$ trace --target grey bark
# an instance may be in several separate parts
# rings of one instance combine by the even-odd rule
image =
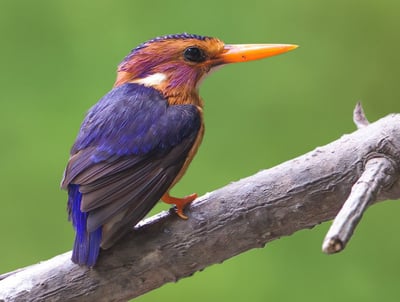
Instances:
[[[174,282],[205,268],[253,248],[263,247],[267,242],[334,218],[351,192],[353,186],[364,172],[365,164],[369,159],[383,157],[389,159],[393,165],[385,177],[390,178],[377,192],[370,204],[382,200],[400,198],[399,168],[400,164],[400,115],[393,114],[341,138],[323,147],[319,147],[304,155],[226,186],[200,197],[186,209],[187,221],[180,219],[173,213],[165,212],[151,218],[142,223],[110,250],[102,251],[97,265],[92,269],[77,266],[70,261],[70,252],[55,257],[51,259],[0,277],[0,301],[126,301],[159,287],[168,282]]]

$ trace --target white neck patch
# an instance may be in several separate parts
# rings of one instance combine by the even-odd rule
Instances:
[[[144,78],[138,79],[130,82],[132,83],[136,83],[141,84],[146,86],[151,87],[157,86],[164,82],[167,78],[165,74],[161,73],[155,73]]]

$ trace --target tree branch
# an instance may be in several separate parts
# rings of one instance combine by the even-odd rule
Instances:
[[[102,251],[97,265],[92,269],[77,266],[70,261],[70,252],[55,257],[49,260],[0,276],[0,301],[125,301],[159,287],[168,282],[174,282],[204,268],[256,247],[262,247],[268,242],[334,218],[348,196],[364,196],[364,207],[381,200],[400,198],[399,168],[400,164],[400,115],[390,115],[367,126],[362,120],[360,129],[355,132],[297,158],[233,183],[200,197],[185,211],[190,220],[184,221],[167,211],[146,220],[110,250]],[[390,161],[390,169],[382,169],[373,165],[372,158],[381,158]],[[373,189],[360,191],[369,193],[355,194],[351,187],[361,178],[357,186]],[[348,218],[352,225],[361,218],[356,208]],[[377,175],[384,175],[385,181],[375,182]],[[346,239],[341,239],[341,248],[346,243]]]
[[[396,181],[398,176],[396,171],[398,167],[396,163],[391,161],[385,154],[371,152],[365,162],[364,167],[364,171],[358,180],[353,186],[350,194],[335,219],[324,240],[322,249],[325,253],[330,254],[342,251],[350,239],[363,214],[366,210],[368,205],[375,201],[378,193],[383,187],[389,187],[392,183]],[[353,120],[358,129],[369,126],[369,122],[366,117],[360,102],[358,102],[353,113]]]
[[[369,122],[365,115],[364,111],[362,107],[361,102],[357,102],[357,103],[353,112],[353,121],[358,129],[364,128],[365,127],[369,125]]]
[[[350,239],[358,223],[361,219],[363,214],[366,210],[368,205],[375,201],[378,193],[382,188],[391,184],[392,178],[395,174],[392,162],[382,155],[377,155],[378,157],[368,160],[365,165],[365,169],[358,181],[353,185],[350,195],[336,217],[324,240],[323,247],[323,251],[329,254],[338,252],[344,249],[345,246]]]

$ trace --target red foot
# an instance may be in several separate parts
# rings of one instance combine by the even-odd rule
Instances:
[[[179,217],[183,219],[188,219],[188,218],[185,214],[184,216],[183,210],[187,204],[191,203],[191,202],[197,198],[197,194],[196,193],[186,196],[182,198],[178,198],[170,196],[168,192],[162,196],[161,200],[166,203],[169,204],[174,204],[176,207],[176,212]]]

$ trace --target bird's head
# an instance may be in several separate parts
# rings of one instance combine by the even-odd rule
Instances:
[[[137,83],[157,89],[167,98],[170,103],[201,103],[198,93],[198,87],[204,77],[217,67],[228,63],[243,62],[264,58],[286,52],[297,47],[296,45],[282,44],[249,44],[227,45],[217,38],[188,34],[184,33],[159,37],[146,42],[133,49],[129,55],[119,65],[115,87],[127,83]]]

